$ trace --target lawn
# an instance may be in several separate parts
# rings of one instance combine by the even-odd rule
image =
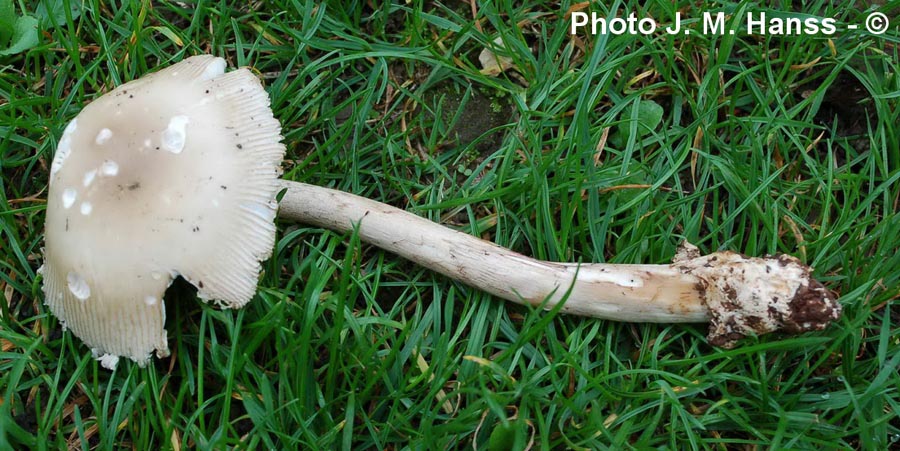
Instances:
[[[900,3],[832,6],[832,2],[628,1],[599,4],[534,0],[490,2],[384,1],[311,2],[307,0],[85,3],[16,1],[40,28],[31,46],[0,57],[0,449],[866,449],[900,447],[900,315],[896,305],[900,292]],[[267,88],[287,146],[284,177],[370,197],[543,260],[577,262],[668,263],[684,239],[706,251],[729,250],[749,255],[790,253],[815,268],[815,276],[840,296],[844,316],[824,332],[747,338],[731,351],[708,344],[705,325],[632,324],[577,317],[509,304],[361,242],[353,235],[279,221],[275,252],[264,264],[258,294],[244,310],[223,310],[201,303],[188,283],[173,284],[165,299],[171,356],[141,367],[127,360],[107,372],[44,306],[39,273],[49,168],[64,127],[90,101],[115,86],[202,52],[225,57],[231,67],[250,66]],[[569,12],[655,19],[661,28],[649,34],[570,34]],[[744,16],[762,12],[779,19],[835,18],[834,34],[778,35],[748,31]],[[702,13],[724,12],[733,33],[702,33]],[[886,34],[873,34],[862,25],[876,9],[893,21]],[[691,34],[666,34],[678,11]],[[499,64],[483,66],[478,57],[486,50]]]

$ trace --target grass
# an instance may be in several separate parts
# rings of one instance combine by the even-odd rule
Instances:
[[[900,93],[897,1],[880,10],[895,14],[893,28],[882,36],[843,29],[833,36],[681,35],[570,37],[564,15],[575,2],[482,2],[474,9],[460,2],[309,2],[301,0],[128,3],[122,7],[89,0],[44,29],[39,46],[21,55],[0,58],[0,136],[0,449],[462,449],[885,449],[900,444],[900,333],[896,300],[900,294]],[[206,51],[226,57],[231,65],[250,65],[264,80],[288,148],[285,177],[369,196],[545,260],[664,264],[684,238],[709,251],[727,249],[753,255],[785,252],[816,267],[816,276],[839,294],[845,316],[826,331],[794,337],[766,336],[747,340],[735,351],[708,346],[703,325],[626,324],[557,315],[507,304],[341,234],[283,222],[255,300],[242,311],[222,311],[201,303],[184,286],[166,294],[171,358],[156,359],[146,369],[125,361],[110,373],[45,309],[39,284],[48,165],[65,124],[98,93],[183,58]],[[627,11],[669,25],[677,8],[696,26],[700,12],[809,14],[862,25],[869,2],[836,8],[824,0],[772,6],[753,2],[627,2],[592,7],[595,12]],[[513,68],[495,77],[481,74],[477,55],[486,46],[511,59]],[[648,100],[664,107],[661,125],[644,129],[632,106]],[[508,115],[482,114],[484,101]]]

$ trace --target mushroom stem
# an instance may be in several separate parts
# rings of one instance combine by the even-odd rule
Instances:
[[[725,251],[702,256],[694,246],[684,242],[672,265],[555,263],[536,260],[489,242],[442,226],[426,219],[388,205],[341,191],[289,181],[281,181],[286,191],[281,201],[278,215],[283,218],[344,232],[356,229],[361,239],[449,277],[510,301],[550,309],[562,301],[561,312],[620,321],[670,323],[710,322],[710,342],[728,348],[738,339],[750,334],[760,334],[782,329],[793,332],[821,329],[840,315],[840,308],[831,292],[809,276],[810,269],[792,257],[783,255],[764,258],[751,258]]]

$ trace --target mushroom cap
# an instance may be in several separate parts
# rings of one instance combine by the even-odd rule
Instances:
[[[274,244],[277,182],[284,153],[279,124],[269,106],[269,99],[259,80],[245,68],[225,73],[226,62],[221,58],[203,54],[120,86],[90,103],[66,126],[52,163],[46,215],[43,284],[46,304],[68,329],[85,342],[105,367],[114,367],[120,355],[145,365],[154,350],[159,358],[168,355],[163,295],[178,274],[197,287],[200,298],[230,309],[243,306],[254,296],[262,261],[270,256]]]

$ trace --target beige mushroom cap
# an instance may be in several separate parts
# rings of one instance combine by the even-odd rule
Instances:
[[[159,357],[168,355],[163,294],[174,278],[179,274],[197,287],[199,297],[227,308],[244,306],[254,295],[262,261],[270,256],[274,244],[277,183],[285,148],[280,142],[280,126],[269,108],[269,99],[257,78],[244,68],[225,74],[226,61],[209,55],[192,57],[156,73],[125,84],[93,101],[66,127],[53,160],[47,206],[43,273],[45,302],[66,327],[90,346],[105,367],[114,367],[120,355],[145,365],[154,350]]]

